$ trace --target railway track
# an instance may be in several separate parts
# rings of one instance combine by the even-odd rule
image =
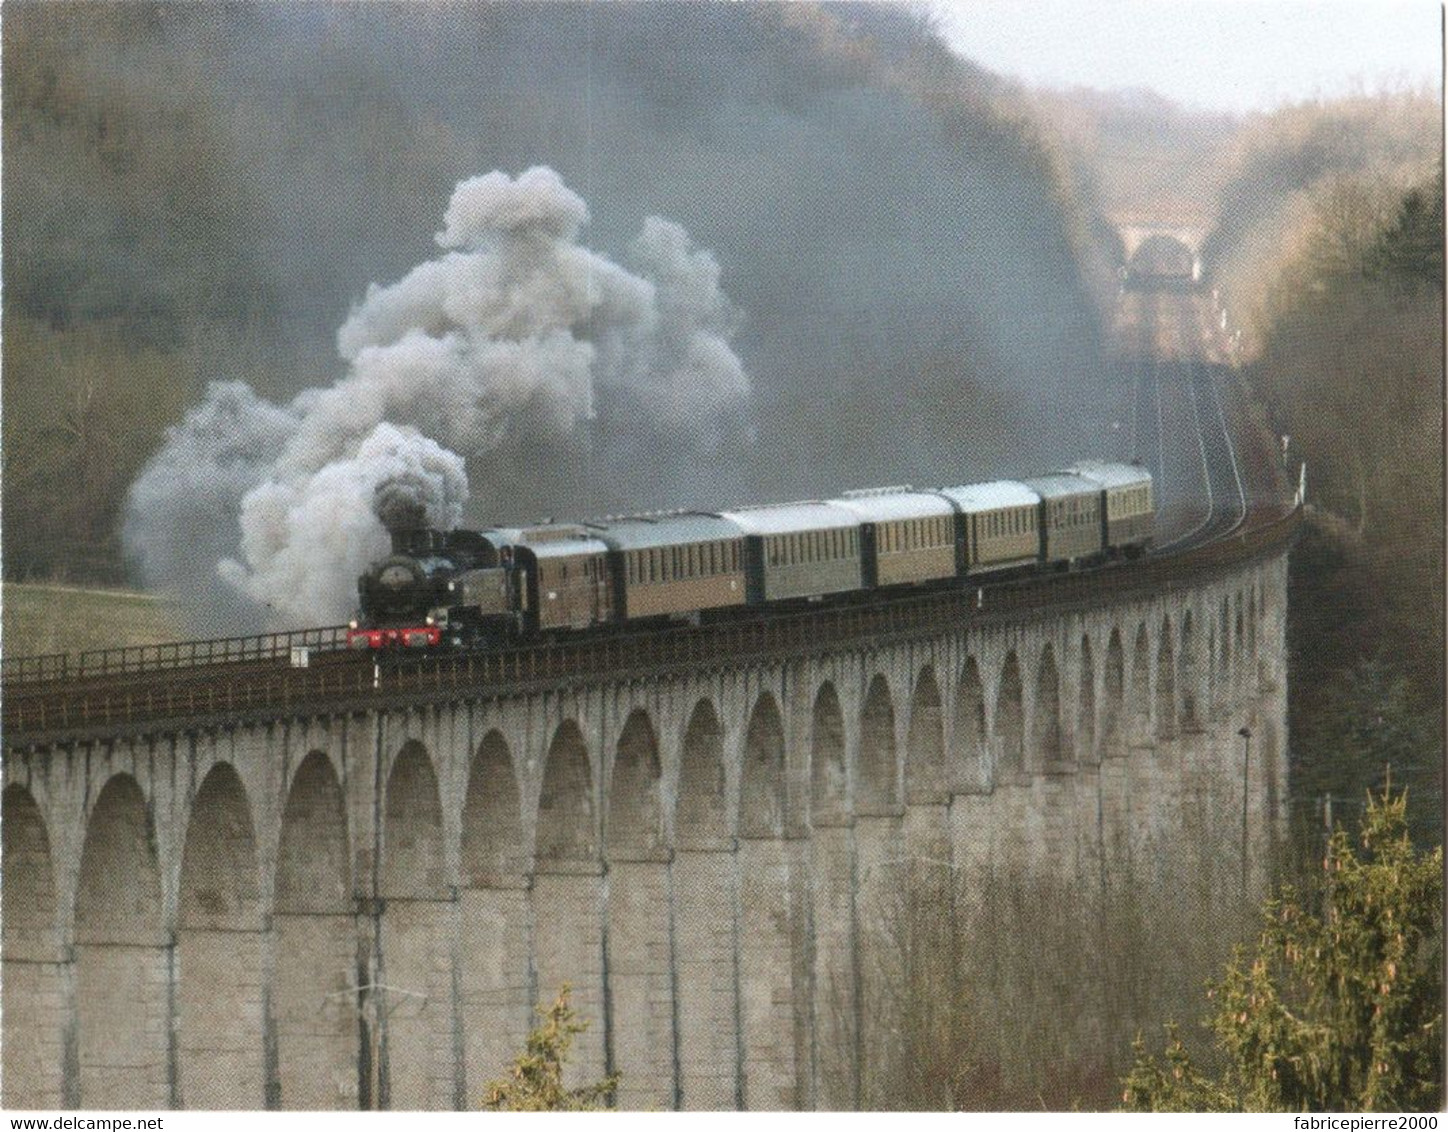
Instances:
[[[1132,351],[1121,362],[1131,389],[1131,453],[1152,468],[1159,502],[1157,547],[1146,559],[1081,573],[978,583],[970,581],[795,610],[773,611],[694,625],[631,627],[590,637],[469,653],[376,655],[346,651],[344,627],[56,656],[8,658],[0,666],[0,723],[7,746],[40,744],[58,738],[98,737],[181,719],[200,728],[280,714],[301,716],[461,696],[498,696],[622,674],[657,675],[673,668],[779,657],[939,631],[939,627],[1056,610],[1199,581],[1203,573],[1224,570],[1280,548],[1296,531],[1297,512],[1283,506],[1282,484],[1265,482],[1275,467],[1269,451],[1244,461],[1239,445],[1271,445],[1247,417],[1244,397],[1230,370],[1203,357],[1200,302],[1193,296],[1151,296]]]
[[[1257,514],[1234,535],[1172,554],[1080,573],[1028,578],[982,586],[956,584],[850,603],[694,626],[685,624],[479,652],[381,655],[338,651],[302,668],[280,659],[155,672],[148,681],[133,673],[74,686],[50,681],[6,686],[2,717],[7,747],[36,747],[64,739],[74,741],[159,730],[179,720],[196,729],[231,725],[255,719],[302,718],[384,707],[415,706],[464,698],[494,698],[586,683],[599,679],[656,678],[673,672],[792,657],[935,635],[944,627],[984,624],[1037,612],[1044,616],[1195,584],[1281,550],[1296,533],[1298,511]]]

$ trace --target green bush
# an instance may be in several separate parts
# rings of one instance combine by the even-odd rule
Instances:
[[[573,1089],[566,1088],[563,1083],[564,1064],[575,1036],[587,1030],[587,1023],[578,1021],[569,1003],[570,987],[565,984],[551,1007],[536,1010],[544,1022],[529,1033],[524,1050],[515,1061],[506,1080],[492,1083],[487,1087],[484,1104],[486,1108],[501,1111],[592,1111],[609,1107],[618,1088],[618,1075],[612,1075],[592,1084]]]
[[[1123,1106],[1134,1111],[1422,1111],[1439,1109],[1443,1101],[1442,850],[1415,851],[1406,831],[1406,797],[1386,794],[1370,799],[1358,837],[1361,853],[1343,830],[1333,834],[1310,897],[1289,888],[1265,905],[1263,929],[1253,956],[1240,952],[1208,994],[1216,1010],[1209,1021],[1226,1068],[1215,1076],[1200,1070],[1171,1027],[1163,1062],[1149,1056],[1138,1039],[1136,1064],[1124,1081]]]

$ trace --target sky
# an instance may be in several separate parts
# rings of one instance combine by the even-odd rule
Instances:
[[[943,29],[957,51],[993,71],[1048,87],[1148,88],[1193,108],[1243,113],[1318,96],[1337,96],[1360,88],[1425,84],[1442,89],[1441,7],[1437,0],[932,0]]]

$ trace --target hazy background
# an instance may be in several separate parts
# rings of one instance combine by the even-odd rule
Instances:
[[[987,67],[1044,88],[1149,89],[1189,110],[1239,114],[1272,110],[1302,100],[1342,98],[1386,87],[1418,86],[1433,91],[1441,83],[1441,5],[1434,0],[1179,0],[1168,3],[1139,0],[932,0],[946,42],[963,55]]]
[[[550,165],[590,208],[582,242],[617,259],[650,214],[676,221],[719,262],[721,288],[741,314],[733,345],[753,384],[735,442],[698,456],[691,437],[674,442],[623,404],[575,434],[526,429],[488,453],[469,454],[473,523],[796,496],[883,482],[948,482],[1031,469],[1110,442],[1099,318],[1112,248],[1078,197],[1073,174],[1011,86],[950,54],[918,15],[904,9],[683,5],[250,6],[8,5],[5,27],[6,392],[28,411],[6,415],[10,576],[69,568],[113,537],[125,485],[160,434],[214,380],[241,380],[274,399],[341,376],[334,335],[370,283],[390,283],[436,252],[431,239],[455,183],[474,174]],[[63,480],[84,486],[62,505],[24,487]],[[101,468],[90,438],[125,431],[126,439]],[[73,391],[42,374],[88,370]],[[40,419],[58,414],[71,422],[39,439]]]
[[[563,420],[499,401],[510,427],[467,449],[467,522],[481,524],[660,507],[780,499],[887,482],[935,483],[1025,473],[1087,455],[1124,455],[1112,424],[1126,391],[1104,330],[1116,301],[1120,249],[1110,218],[1128,213],[1207,226],[1206,278],[1240,337],[1237,378],[1308,470],[1310,513],[1290,563],[1291,848],[1316,861],[1325,798],[1349,821],[1369,787],[1408,784],[1415,837],[1441,843],[1443,658],[1443,186],[1439,7],[1429,4],[999,2],[886,8],[857,5],[58,5],[10,0],[3,19],[3,536],[7,656],[248,630],[269,618],[216,568],[243,553],[237,502],[290,430],[288,407],[302,389],[331,389],[351,372],[336,337],[369,294],[441,255],[435,238],[456,185],[481,174],[549,165],[589,211],[571,241],[599,262],[638,267],[633,246],[649,216],[676,222],[718,271],[712,328],[738,359],[746,388],[710,437],[673,427],[635,391],[594,382],[595,412]],[[1072,1006],[1059,988],[1118,982],[1120,962],[1078,971],[1082,956],[1035,926],[1006,959],[1021,969],[1011,1020],[1042,1018],[1039,1027],[960,1027],[981,1048],[946,1052],[972,1091],[959,1102],[993,1108],[1038,1105],[1047,1080],[1059,1105],[1114,1103],[1126,1048],[1087,1047],[1049,1024]],[[219,413],[194,527],[165,526],[122,545],[132,486],[215,381],[231,382],[248,420],[278,423],[247,432]],[[1141,993],[1122,1024],[1198,1017],[1204,953],[1230,945],[1222,925],[1144,920],[1123,936]],[[148,587],[169,600],[75,592],[54,582]],[[569,316],[567,335],[591,346],[607,338],[594,316]],[[396,402],[391,424],[420,427],[426,414]],[[1162,971],[1174,962],[1181,995],[1163,994]],[[1053,896],[1020,907],[1070,910]]]

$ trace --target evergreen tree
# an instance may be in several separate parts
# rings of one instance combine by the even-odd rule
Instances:
[[[1436,1111],[1443,1101],[1442,916],[1442,849],[1416,852],[1406,832],[1406,797],[1385,795],[1370,799],[1359,834],[1360,854],[1343,830],[1332,836],[1312,901],[1287,888],[1264,906],[1264,928],[1251,961],[1241,951],[1209,994],[1216,1007],[1210,1023],[1227,1068],[1216,1078],[1199,1069],[1172,1027],[1163,1063],[1147,1055],[1138,1040],[1136,1064],[1124,1082],[1123,1106],[1138,1111]]]
[[[1444,177],[1441,169],[1428,187],[1413,189],[1404,197],[1394,221],[1380,237],[1371,263],[1375,270],[1410,285],[1428,284],[1442,293],[1444,285]]]
[[[491,1083],[487,1088],[484,1104],[486,1108],[503,1111],[590,1111],[608,1108],[617,1090],[618,1078],[616,1074],[586,1086],[568,1090],[563,1083],[563,1068],[574,1037],[587,1029],[587,1023],[578,1021],[569,1003],[570,987],[565,983],[551,1008],[536,1008],[543,1022],[528,1035],[524,1051],[515,1061],[505,1081]]]

